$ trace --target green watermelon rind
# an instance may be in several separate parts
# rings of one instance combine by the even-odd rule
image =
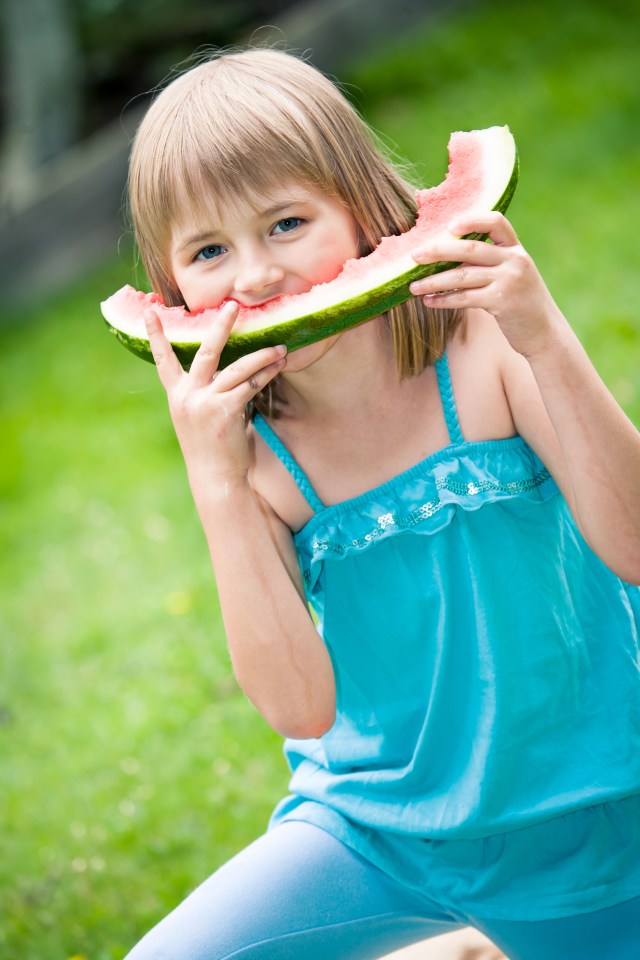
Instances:
[[[245,333],[232,333],[222,352],[219,367],[223,368],[243,356],[262,348],[285,344],[290,352],[335,335],[372,319],[413,297],[408,286],[414,281],[458,266],[458,262],[439,262],[430,264],[421,264],[358,295],[344,299],[320,310]],[[109,331],[130,351],[147,362],[155,363],[148,339],[137,337],[119,330],[105,319]],[[505,214],[514,195],[519,175],[519,158],[516,150],[511,177],[502,195],[492,209]],[[171,345],[183,368],[188,370],[200,346],[200,342],[176,342],[172,340]],[[467,234],[464,239],[487,241],[487,234]]]

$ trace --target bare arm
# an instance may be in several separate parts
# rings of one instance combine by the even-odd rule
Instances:
[[[335,718],[335,684],[332,665],[326,648],[315,628],[303,598],[297,559],[290,541],[292,536],[282,523],[245,483],[229,485],[225,491],[212,491],[197,497],[198,510],[209,545],[231,658],[237,679],[246,694],[274,729],[283,735],[296,738],[320,737],[331,727]]]
[[[237,312],[232,304],[203,343],[188,374],[183,371],[155,315],[148,317],[148,329],[159,376],[166,390],[173,422],[187,465],[190,484],[210,550],[232,662],[240,686],[273,728],[286,737],[304,738],[321,736],[332,726],[335,716],[335,681],[330,657],[314,626],[305,602],[297,560],[289,531],[251,487],[248,478],[250,460],[244,411],[247,402],[283,367],[283,357],[274,347],[259,351],[217,372],[219,357]]]
[[[548,465],[562,489],[580,529],[590,546],[615,573],[628,582],[640,583],[640,436],[600,379],[580,343],[556,305],[532,261],[520,244],[509,222],[501,214],[493,213],[451,227],[455,234],[488,233],[494,243],[460,240],[445,233],[414,255],[418,262],[461,261],[461,266],[415,283],[411,288],[433,306],[483,309],[493,315],[512,349],[506,353],[503,371],[505,387],[516,426]]]
[[[581,532],[591,547],[611,569],[627,582],[640,584],[640,434],[615,401],[599,377],[581,345],[567,324],[558,323],[558,328],[541,351],[528,358],[529,371],[518,371],[518,365],[512,361],[505,368],[505,386],[518,430],[539,453],[557,478]],[[554,440],[547,439],[526,374],[533,381],[554,431]]]

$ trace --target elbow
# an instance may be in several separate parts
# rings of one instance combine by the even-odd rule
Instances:
[[[302,731],[304,735],[298,739],[305,739],[320,738],[328,733],[334,725],[336,718],[336,713],[334,708],[329,715],[329,712],[323,717],[319,717],[314,725],[309,725],[306,729]]]
[[[588,546],[613,574],[626,584],[634,586],[640,585],[640,531],[637,535],[634,531],[628,535],[608,537],[603,543],[598,542],[595,537],[591,538],[586,531],[580,530]]]
[[[328,672],[317,671],[311,680],[304,684],[297,685],[288,697],[281,697],[276,705],[272,706],[272,715],[269,722],[278,733],[288,739],[297,740],[319,739],[328,733],[335,724],[337,709],[337,700],[335,679],[332,667]]]
[[[640,586],[640,534],[635,537],[624,566],[623,574],[620,574],[621,578],[631,585]]]
[[[600,558],[608,569],[624,584],[631,586],[640,586],[640,567],[636,564],[631,564],[623,562],[619,562],[615,559],[612,561],[605,558],[600,555]]]
[[[640,586],[640,567],[635,567],[633,568],[625,569],[620,573],[618,575],[623,582],[631,586]]]
[[[335,703],[332,707],[314,711],[304,711],[296,715],[290,713],[285,716],[278,716],[269,721],[274,730],[282,736],[288,739],[298,740],[319,739],[331,730],[335,722],[336,716]]]
[[[620,580],[629,585],[640,586],[640,555],[636,549],[621,557],[616,556],[608,565],[612,571]]]
[[[287,739],[298,740],[319,739],[330,731],[336,721],[337,707],[336,685],[332,666],[327,656],[328,669],[322,669],[323,664],[305,677],[296,676],[290,681],[283,685],[282,678],[278,673],[266,687],[262,682],[256,687],[254,675],[249,678],[252,682],[243,682],[242,672],[234,665],[236,679],[248,698],[275,732]]]

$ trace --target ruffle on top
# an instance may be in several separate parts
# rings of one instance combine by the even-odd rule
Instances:
[[[550,473],[525,441],[518,436],[512,438],[450,445],[385,483],[361,495],[335,505],[324,507],[294,536],[306,585],[312,592],[321,573],[323,563],[328,559],[338,560],[367,550],[382,540],[410,532],[429,535],[437,534],[453,521],[458,511],[475,511],[488,504],[517,499],[543,503],[560,492]]]

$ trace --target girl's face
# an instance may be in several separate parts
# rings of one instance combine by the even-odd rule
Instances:
[[[304,293],[317,283],[329,281],[337,275],[345,261],[358,255],[355,222],[350,212],[338,201],[315,188],[292,183],[283,185],[264,197],[236,198],[216,212],[214,205],[207,209],[206,202],[196,221],[192,214],[185,215],[172,231],[170,261],[174,279],[189,309],[195,311],[233,300],[246,307],[257,306],[285,295]]]

